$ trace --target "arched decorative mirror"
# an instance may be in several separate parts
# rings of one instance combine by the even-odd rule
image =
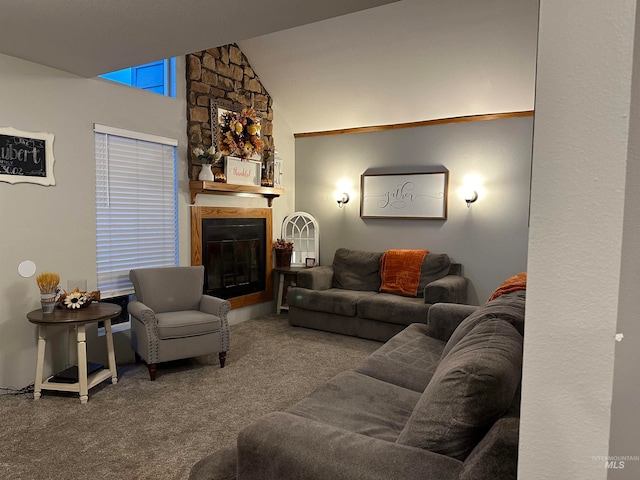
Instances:
[[[310,266],[319,264],[319,227],[315,218],[310,214],[306,212],[295,212],[284,219],[282,227],[282,238],[287,241],[293,242],[294,246],[291,262],[291,266]]]

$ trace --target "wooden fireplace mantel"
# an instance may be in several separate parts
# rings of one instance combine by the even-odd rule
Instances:
[[[230,184],[217,182],[205,181],[190,181],[189,186],[190,190],[191,204],[195,204],[196,196],[198,194],[235,195],[233,196],[261,196],[267,199],[269,208],[271,207],[273,199],[285,193],[283,188],[278,188],[247,185]]]

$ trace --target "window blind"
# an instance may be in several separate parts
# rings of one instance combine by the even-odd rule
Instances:
[[[130,269],[163,266],[174,266],[178,264],[176,151],[176,140],[117,129],[96,124],[94,128],[96,172],[96,218],[97,284],[102,296],[106,298],[133,293],[134,289],[129,279]]]

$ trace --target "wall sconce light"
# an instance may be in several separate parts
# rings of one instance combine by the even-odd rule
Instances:
[[[478,198],[478,192],[474,190],[470,190],[465,193],[464,198],[466,202],[468,208],[470,208],[470,204],[475,202]]]
[[[477,174],[470,174],[465,176],[461,185],[458,190],[459,197],[466,202],[468,208],[470,208],[471,204],[477,201],[482,194],[483,197],[486,191],[483,185],[484,182],[482,177]]]
[[[339,208],[342,208],[344,204],[348,203],[350,198],[348,193],[344,192],[337,192],[333,195],[335,195],[335,199],[338,204]]]

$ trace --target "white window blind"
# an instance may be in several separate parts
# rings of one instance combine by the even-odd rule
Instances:
[[[104,298],[133,293],[133,287],[129,279],[130,269],[163,266],[175,266],[178,262],[177,209],[176,140],[117,129],[95,124],[96,188],[97,286]]]

